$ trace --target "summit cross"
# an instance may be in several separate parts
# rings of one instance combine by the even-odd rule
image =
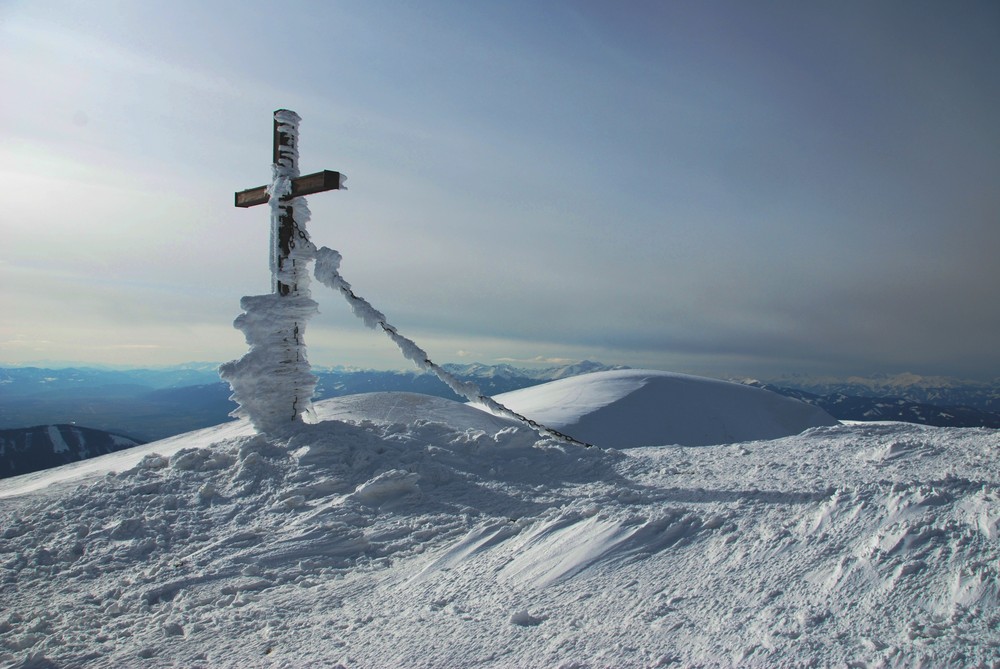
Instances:
[[[317,249],[310,240],[306,227],[310,217],[304,195],[343,188],[344,176],[339,172],[325,171],[300,177],[298,167],[298,129],[301,118],[293,111],[278,109],[274,114],[272,182],[268,185],[235,193],[235,206],[248,207],[269,202],[271,293],[243,297],[239,302],[244,312],[234,320],[234,326],[243,332],[251,349],[239,359],[220,365],[220,375],[233,389],[232,399],[240,406],[234,414],[248,417],[256,429],[265,433],[279,431],[302,420],[302,414],[308,412],[317,382],[308,362],[304,337],[307,321],[317,313],[317,303],[311,299],[309,288],[309,265],[316,260]]]
[[[273,162],[275,174],[283,173],[290,176],[290,192],[281,197],[281,202],[287,202],[294,198],[331,190],[342,189],[346,178],[341,172],[326,170],[298,177],[298,159],[297,134],[281,121],[282,116],[295,113],[280,108],[274,112],[273,139]],[[291,205],[278,204],[279,220],[272,244],[271,252],[273,273],[272,280],[272,292],[281,295],[288,295],[296,292],[296,286],[280,282],[277,275],[285,268],[299,232],[299,227],[294,217],[294,209]],[[271,198],[268,185],[235,192],[235,207],[246,208],[267,203]]]

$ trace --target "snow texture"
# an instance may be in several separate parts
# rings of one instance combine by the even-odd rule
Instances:
[[[251,349],[240,359],[220,366],[220,375],[234,390],[231,399],[240,405],[234,415],[247,416],[257,429],[264,432],[280,431],[301,420],[301,416],[311,410],[311,401],[317,382],[308,362],[304,337],[307,321],[317,313],[317,305],[310,297],[309,263],[314,259],[316,250],[309,238],[306,227],[310,214],[304,197],[282,199],[291,192],[291,179],[298,177],[298,126],[300,119],[295,112],[280,110],[274,114],[279,128],[288,138],[288,144],[280,146],[278,161],[272,166],[273,180],[268,189],[271,215],[271,252],[272,294],[242,297],[241,308],[245,311],[234,321],[234,326],[243,332]],[[281,218],[292,215],[295,230],[289,241],[287,254],[280,252]],[[279,285],[290,287],[288,294],[279,294]]]
[[[597,372],[559,380],[498,395],[495,399],[514,411],[587,442],[603,447],[620,448],[666,445],[702,446],[760,439],[772,439],[797,434],[809,428],[834,425],[838,422],[820,408],[767,391],[737,383],[654,370],[627,369]]]
[[[379,393],[377,398],[339,398],[317,403],[318,424],[298,424],[282,435],[257,435],[247,420],[230,423],[45,473],[0,481],[0,665],[23,667],[546,667],[997,667],[1000,650],[1000,437],[996,431],[893,424],[832,425],[771,441],[752,441],[700,448],[673,446],[598,451],[547,440],[463,404]],[[731,407],[737,401],[710,388],[703,396]],[[688,410],[691,418],[713,410],[711,404]],[[618,426],[640,434],[644,426]]]

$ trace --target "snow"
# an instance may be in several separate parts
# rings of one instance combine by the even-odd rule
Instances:
[[[702,446],[761,439],[770,439],[797,434],[809,428],[833,425],[838,422],[821,409],[766,391],[741,384],[695,376],[650,370],[623,369],[598,372],[567,378],[499,395],[494,399],[511,409],[551,428],[555,428],[583,441],[601,446],[624,448],[673,444],[689,446]]]
[[[317,405],[318,414],[326,420],[339,420],[357,422],[367,420],[382,424],[407,424],[424,421],[444,423],[457,430],[480,430],[493,433],[520,426],[517,422],[506,418],[495,416],[468,405],[462,405],[448,399],[414,393],[400,392],[375,392],[337,398]],[[538,440],[537,435],[532,435],[532,440]]]
[[[861,423],[813,427],[800,434],[697,448],[673,445],[619,450],[572,447],[466,405],[403,393],[379,393],[317,402],[315,424],[298,423],[279,435],[259,436],[246,419],[0,484],[0,664],[10,666],[113,667],[466,667],[999,666],[998,572],[1000,568],[1000,437],[995,430]],[[664,382],[652,377],[639,389],[626,376],[586,388],[591,416],[622,420],[605,409]],[[710,404],[688,409],[687,420],[741,407],[725,386],[698,387]],[[579,414],[583,398],[573,408],[536,406],[551,417]],[[625,433],[642,434],[643,425],[617,423]]]
[[[57,454],[59,453],[68,452],[70,448],[63,438],[57,427],[53,425],[46,428],[53,448],[53,452]]]

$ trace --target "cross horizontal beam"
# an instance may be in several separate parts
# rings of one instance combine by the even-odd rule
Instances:
[[[291,194],[287,198],[303,196],[336,189],[342,189],[346,176],[336,171],[325,170],[323,171],[298,177],[291,180]],[[245,208],[267,203],[270,197],[267,191],[267,186],[261,186],[235,193],[235,206]]]

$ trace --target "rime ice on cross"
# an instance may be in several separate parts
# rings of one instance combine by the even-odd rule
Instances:
[[[271,247],[272,285],[274,292],[286,295],[294,291],[296,287],[280,282],[279,277],[289,260],[289,256],[301,233],[289,199],[331,190],[342,189],[345,176],[338,172],[327,170],[299,177],[298,160],[298,134],[297,129],[300,118],[295,112],[283,109],[274,111],[273,148],[273,162],[274,180],[270,186],[261,186],[235,193],[235,207],[247,208],[269,202],[273,190],[278,190],[276,201],[272,203],[272,215],[277,217],[276,232],[272,233]]]
[[[223,364],[220,368],[220,376],[229,383],[233,391],[232,399],[240,405],[234,415],[247,415],[259,431],[275,432],[299,420],[302,413],[308,411],[316,383],[305,354],[304,333],[306,323],[316,312],[316,304],[310,297],[308,265],[315,257],[316,249],[309,239],[305,225],[310,216],[303,195],[343,188],[344,176],[337,172],[325,171],[300,177],[298,170],[298,114],[288,110],[274,111],[273,182],[269,185],[235,193],[235,206],[246,207],[271,202],[271,238],[270,261],[272,284],[272,294],[242,297],[241,305],[244,311],[233,324],[245,334],[250,350],[239,360]]]

